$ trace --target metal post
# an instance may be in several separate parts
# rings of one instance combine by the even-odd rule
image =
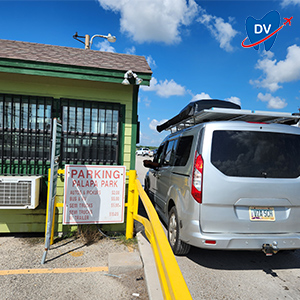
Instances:
[[[89,35],[85,35],[85,49],[90,49],[90,36]]]
[[[130,239],[133,238],[134,221],[133,217],[134,213],[134,204],[135,184],[135,180],[137,176],[135,170],[131,170],[127,173],[129,173],[129,179],[128,192],[127,211],[126,230],[126,239]]]
[[[138,210],[139,198],[139,194],[137,185],[136,180],[137,182],[137,176],[135,171],[134,189],[133,200],[133,217],[138,214]]]
[[[54,199],[53,214],[52,224],[51,229],[50,242],[50,246],[53,245],[54,239],[54,233],[55,217],[56,201],[56,196]]]
[[[55,117],[53,121],[52,132],[52,147],[51,151],[50,180],[48,193],[47,210],[47,222],[45,242],[45,250],[42,259],[41,264],[44,264],[51,242],[51,235],[53,218],[54,210],[54,204],[55,200],[57,183],[58,171],[58,166],[59,158],[61,143],[61,134],[62,128],[61,124],[58,124],[58,121]]]

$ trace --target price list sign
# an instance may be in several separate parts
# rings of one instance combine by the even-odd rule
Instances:
[[[118,223],[124,223],[125,184],[126,176],[126,170],[125,166],[106,166],[84,165],[65,165],[65,172],[64,195],[64,204],[63,225],[78,224],[95,224]]]

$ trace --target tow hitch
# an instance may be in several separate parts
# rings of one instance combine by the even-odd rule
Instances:
[[[271,244],[263,244],[262,246],[262,250],[266,255],[267,256],[272,256],[272,255],[277,253],[279,250],[277,245],[279,244],[275,241]]]

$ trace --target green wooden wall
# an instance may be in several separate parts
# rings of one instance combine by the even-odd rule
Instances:
[[[57,99],[64,98],[107,102],[115,102],[124,105],[125,109],[125,122],[122,129],[121,144],[120,151],[122,151],[121,156],[121,163],[126,166],[126,170],[135,169],[135,162],[134,158],[135,148],[137,114],[137,95],[138,89],[133,86],[125,86],[119,83],[99,82],[88,80],[82,80],[31,75],[17,74],[0,72],[0,93],[50,97]],[[0,233],[33,232],[45,232],[46,198],[45,190],[46,182],[45,178],[42,183],[43,194],[40,200],[40,204],[35,210],[17,209],[0,209]],[[59,210],[56,226],[56,230],[60,232],[65,231],[62,225],[62,209]],[[62,201],[63,197],[63,183],[61,182],[58,189],[58,201]],[[119,230],[117,226],[115,230]]]

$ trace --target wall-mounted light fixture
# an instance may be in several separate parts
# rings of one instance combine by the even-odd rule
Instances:
[[[111,35],[110,32],[107,36],[105,35],[95,34],[97,35],[92,36],[92,38],[91,39],[89,35],[81,36],[79,36],[77,32],[76,32],[74,36],[73,34],[73,38],[84,44],[85,44],[85,49],[91,49],[92,44],[95,37],[99,37],[106,38],[109,42],[114,43],[116,41],[116,37]],[[80,40],[79,38],[85,39],[85,41]]]
[[[124,75],[124,80],[122,82],[123,85],[128,85],[132,84],[136,85],[140,85],[143,80],[144,79],[139,78],[135,72],[134,74],[132,70],[128,70]]]

